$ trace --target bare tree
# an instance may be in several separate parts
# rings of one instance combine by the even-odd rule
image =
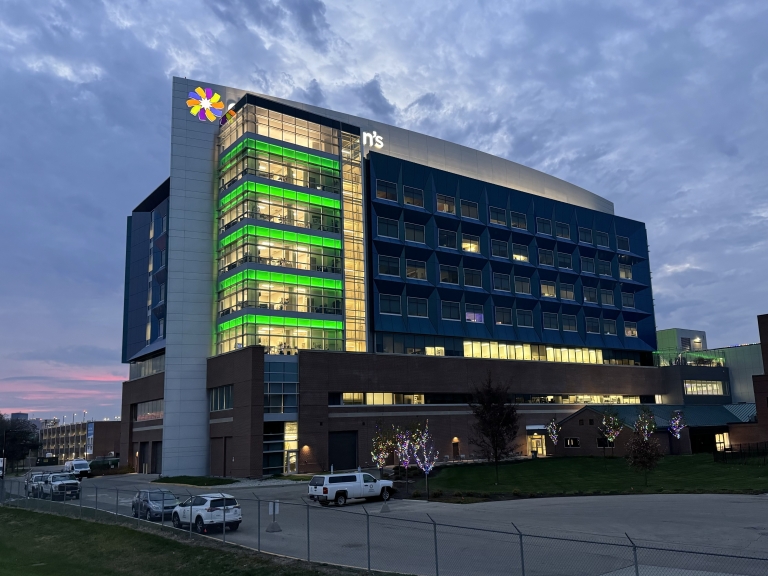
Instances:
[[[498,469],[500,460],[510,455],[514,449],[512,442],[516,436],[519,428],[518,417],[515,405],[509,401],[509,384],[496,384],[489,371],[484,381],[474,387],[470,407],[475,417],[475,421],[472,427],[474,435],[470,438],[470,444],[474,445],[487,460],[495,462],[496,484],[500,483]]]
[[[654,470],[663,456],[663,453],[659,441],[654,438],[645,438],[641,430],[636,430],[626,445],[627,452],[626,457],[629,466],[639,472],[643,472],[645,477],[645,485],[648,486],[648,473]]]

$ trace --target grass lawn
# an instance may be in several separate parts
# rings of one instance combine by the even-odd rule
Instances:
[[[198,476],[173,476],[169,477],[162,477],[152,481],[155,483],[163,483],[170,484],[187,485],[203,487],[234,484],[238,482],[237,480],[229,478],[222,478]]]
[[[623,458],[581,457],[559,458],[546,458],[501,464],[499,468],[499,485],[495,484],[495,470],[493,465],[473,464],[438,467],[429,478],[430,494],[441,489],[443,498],[454,500],[458,496],[466,498],[551,496],[597,494],[664,493],[768,493],[768,466],[740,466],[715,463],[709,453],[689,456],[670,456],[663,458],[655,471],[649,474],[646,488],[644,476],[631,470]],[[414,488],[424,494],[424,480],[420,479]]]
[[[176,540],[123,527],[107,525],[14,509],[0,508],[0,574],[19,576],[48,576],[52,574],[65,574],[69,576],[113,575],[130,576],[164,576],[168,574],[183,574],[187,576],[205,576],[213,574],[224,576],[303,576],[328,574],[345,575],[358,575],[360,571],[322,567],[313,568],[302,562],[268,557],[215,544],[211,546],[191,545]]]

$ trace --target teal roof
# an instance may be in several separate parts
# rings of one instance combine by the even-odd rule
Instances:
[[[673,413],[678,410],[682,410],[686,423],[690,427],[723,426],[733,423],[749,422],[751,416],[755,414],[755,404],[715,405],[665,405],[661,404],[653,405],[588,405],[584,409],[592,409],[601,413],[613,409],[625,423],[630,428],[636,420],[642,406],[646,406],[653,412],[658,428],[667,428]]]

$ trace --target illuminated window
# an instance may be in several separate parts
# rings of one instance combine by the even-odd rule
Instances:
[[[597,293],[597,289],[593,287],[588,287],[583,287],[584,298],[584,302],[589,303],[598,303]]]
[[[621,293],[622,301],[622,308],[635,308],[635,297],[634,293],[629,293],[623,292]]]
[[[530,278],[518,276],[515,276],[515,292],[523,294],[531,294],[531,287]]]
[[[517,244],[513,244],[513,260],[525,262],[529,262],[529,256],[528,247],[524,245]]]
[[[728,390],[727,385],[721,381],[691,380],[684,380],[684,393],[687,395],[707,395],[711,396],[720,395],[728,395]]]
[[[458,268],[454,266],[444,265],[440,265],[440,282],[444,283],[455,284],[459,284]]]
[[[517,318],[517,325],[521,327],[533,327],[533,316],[532,311],[528,310],[522,310],[518,309],[516,314]]]
[[[574,291],[574,285],[566,283],[561,283],[560,287],[560,291],[561,299],[566,300],[575,300]]]
[[[616,328],[616,321],[609,319],[603,319],[603,331],[605,335],[617,335]]]
[[[570,239],[570,228],[568,224],[560,222],[555,222],[555,228],[556,236],[559,238]]]
[[[480,270],[472,269],[468,268],[464,268],[464,282],[465,286],[482,287],[482,275]]]
[[[539,265],[554,266],[554,256],[552,250],[543,249],[539,249]]]
[[[396,184],[389,182],[377,179],[376,184],[376,197],[382,199],[397,202],[397,188]]]
[[[419,317],[428,317],[428,303],[427,299],[410,297],[408,299],[408,316]]]
[[[411,223],[405,222],[405,239],[408,241],[415,242],[423,244],[425,243],[425,227],[422,225]]]
[[[389,256],[379,255],[379,273],[385,275],[400,276],[400,259],[397,257],[393,257]]]
[[[617,250],[629,252],[630,250],[630,245],[628,237],[618,236],[616,237],[617,243]]]
[[[342,394],[342,405],[364,405],[364,393],[352,393],[346,392]]]
[[[404,203],[408,205],[420,207],[424,207],[424,198],[423,191],[419,189],[406,186],[404,186]]]
[[[426,263],[422,261],[410,260],[406,260],[406,277],[410,279],[427,280]]]
[[[164,417],[164,399],[155,400],[146,402],[138,403],[134,406],[134,416],[133,421],[138,421],[138,422],[150,420],[161,419]]]
[[[492,255],[498,257],[504,258],[508,258],[508,244],[506,241],[498,240],[491,240]]]
[[[496,324],[505,325],[512,325],[512,311],[510,308],[500,307],[495,307],[495,320]]]
[[[455,214],[455,200],[453,197],[437,194],[437,211],[442,213]]]
[[[586,332],[591,333],[600,334],[600,323],[599,318],[585,317],[586,328]]]
[[[544,297],[556,298],[556,286],[555,282],[547,281],[542,280],[540,284],[541,290],[541,296]]]
[[[479,219],[478,207],[478,203],[465,200],[461,200],[461,216],[465,218]]]
[[[592,230],[590,229],[579,227],[579,241],[584,243],[593,244],[592,235]]]
[[[479,237],[473,235],[462,233],[461,238],[462,251],[468,252],[479,253],[480,251],[479,241]]]
[[[604,247],[610,247],[608,234],[604,232],[596,232],[595,234],[596,242],[597,246]]]
[[[446,230],[442,229],[438,229],[438,245],[441,247],[456,249],[457,247],[457,240],[455,231]]]
[[[632,279],[632,265],[619,264],[619,275],[621,279]]]
[[[566,448],[580,448],[580,440],[579,438],[575,438],[571,437],[573,438],[565,438],[564,440],[564,444]]]
[[[543,329],[558,330],[559,328],[558,313],[553,313],[543,312]]]
[[[468,303],[465,306],[465,317],[467,322],[480,323],[484,322],[484,314],[482,305]]]
[[[510,212],[510,227],[526,230],[527,228],[527,219],[525,214],[514,212]]]
[[[625,321],[625,337],[638,337],[637,329],[637,325],[635,322],[631,322]]]
[[[399,238],[398,223],[396,220],[389,219],[381,217],[378,217],[378,232],[379,236],[386,237],[395,238]]]
[[[401,311],[400,306],[400,295],[394,295],[380,294],[380,313],[385,314],[400,315]]]
[[[494,273],[493,276],[494,285],[494,289],[497,290],[509,292],[511,289],[510,278],[509,274],[498,273]]]
[[[716,433],[715,436],[716,450],[722,452],[731,447],[730,442],[729,436],[729,432],[724,432],[722,433]]]
[[[441,306],[442,318],[446,320],[451,320],[460,321],[460,304],[457,302],[451,302],[443,301]]]
[[[506,226],[506,210],[502,208],[489,207],[489,215],[490,223],[499,225]]]

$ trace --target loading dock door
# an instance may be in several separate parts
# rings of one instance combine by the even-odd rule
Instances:
[[[358,465],[357,458],[357,431],[347,431],[343,432],[329,432],[329,468],[333,465],[334,471],[355,469]]]

